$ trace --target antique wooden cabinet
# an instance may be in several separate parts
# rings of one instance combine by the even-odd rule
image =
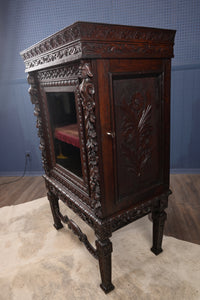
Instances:
[[[149,28],[81,22],[77,22],[29,48],[21,52],[28,74],[28,81],[31,86],[29,90],[32,102],[35,106],[35,112],[45,173],[44,177],[56,229],[61,228],[65,222],[85,245],[88,250],[99,262],[102,283],[101,287],[106,294],[114,288],[111,279],[111,260],[112,244],[110,240],[112,232],[150,213],[153,221],[153,245],[151,249],[157,256],[162,250],[161,246],[164,224],[166,217],[165,209],[168,203],[169,187],[170,80],[170,70],[175,31]],[[59,199],[63,202],[93,228],[97,238],[95,249],[75,222],[62,214],[59,208]]]

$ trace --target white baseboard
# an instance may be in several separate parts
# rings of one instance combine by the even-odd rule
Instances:
[[[11,172],[0,172],[0,176],[3,177],[3,176],[8,177],[21,177],[23,175],[23,171],[20,172],[20,171],[15,172],[15,171]],[[27,171],[25,174],[25,176],[40,176],[44,175],[44,171]]]
[[[184,169],[180,168],[178,169],[170,169],[170,174],[200,174],[200,168],[192,169]],[[23,172],[15,171],[17,172],[13,171],[14,172],[10,171],[12,172],[0,172],[0,176],[10,177],[14,177],[15,176],[19,177],[23,175]],[[44,171],[27,171],[25,175],[26,176],[40,176],[44,175]]]
[[[198,168],[194,169],[170,169],[170,174],[200,174],[200,169]]]

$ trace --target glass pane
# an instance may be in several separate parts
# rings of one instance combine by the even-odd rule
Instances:
[[[46,92],[51,125],[54,142],[54,147],[56,159],[57,164],[58,164],[72,172],[81,178],[82,176],[79,140],[78,127],[76,113],[75,96],[73,92]]]

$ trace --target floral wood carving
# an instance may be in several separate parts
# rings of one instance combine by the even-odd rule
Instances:
[[[48,173],[49,175],[50,170],[48,166],[45,148],[44,133],[42,126],[42,121],[41,112],[39,104],[39,97],[38,90],[36,85],[34,76],[29,74],[27,80],[28,78],[28,82],[30,85],[29,92],[32,104],[34,104],[35,105],[34,114],[37,118],[36,127],[38,130],[38,135],[40,139],[40,145],[39,147],[42,152],[42,159],[43,167],[47,175]]]
[[[79,84],[80,95],[82,99],[82,105],[84,113],[85,120],[86,140],[86,144],[88,160],[89,170],[89,180],[91,196],[92,199],[91,206],[95,210],[95,214],[99,217],[103,216],[101,210],[100,193],[100,183],[99,166],[98,145],[96,131],[95,101],[94,96],[95,92],[94,85],[92,82],[93,75],[91,71],[91,67],[89,63],[84,63],[80,68],[80,73],[79,77],[81,81],[80,86]]]
[[[151,117],[151,113],[152,107],[149,103],[148,98],[148,92],[146,95],[146,101],[140,92],[137,92],[132,98],[131,102],[129,104],[124,98],[120,107],[123,112],[123,116],[122,121],[120,127],[120,134],[122,141],[120,148],[120,153],[123,155],[126,166],[129,172],[133,172],[136,176],[140,177],[147,164],[151,157],[152,151],[150,144],[150,139],[152,134]]]

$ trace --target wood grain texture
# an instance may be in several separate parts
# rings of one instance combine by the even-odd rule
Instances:
[[[171,186],[172,194],[169,198],[169,205],[167,211],[168,218],[166,224],[164,233],[169,236],[171,236],[190,242],[200,244],[200,174],[172,174],[171,177]]]
[[[170,186],[173,193],[169,198],[169,206],[167,210],[168,217],[165,226],[165,235],[172,236],[179,239],[198,244],[200,244],[200,175],[198,174],[193,175],[189,174],[174,174],[170,176],[171,182]],[[44,181],[42,177],[25,177],[11,184],[0,185],[0,207],[19,204],[34,200],[35,199],[46,196],[46,189]],[[0,184],[17,179],[17,177],[0,177]]]
[[[38,176],[30,177],[28,176],[23,178],[15,177],[0,177],[0,207],[19,204],[34,200],[43,197],[47,194],[44,180],[42,177]],[[9,184],[4,184],[8,182],[13,182]]]

